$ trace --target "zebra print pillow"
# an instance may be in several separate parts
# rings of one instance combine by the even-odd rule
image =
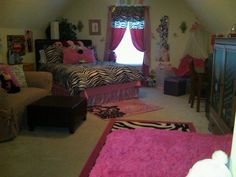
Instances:
[[[45,49],[46,59],[46,63],[49,64],[58,64],[63,62],[63,55],[62,48],[60,47],[54,46],[50,46]]]

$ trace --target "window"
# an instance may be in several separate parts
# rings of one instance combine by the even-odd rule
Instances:
[[[116,62],[122,64],[138,65],[142,65],[143,63],[144,52],[141,52],[136,49],[133,44],[132,41],[130,32],[129,27],[128,27],[125,32],[124,36],[117,48],[114,50],[116,54],[117,58],[116,57]]]

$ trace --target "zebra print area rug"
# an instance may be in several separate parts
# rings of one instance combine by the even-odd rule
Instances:
[[[162,107],[154,105],[143,100],[139,99],[129,99],[131,100],[126,100],[115,103],[113,103],[101,105],[90,106],[87,110],[100,118],[104,119],[119,118],[133,114],[138,114],[146,112],[155,111],[161,109],[162,109]]]
[[[192,123],[186,122],[187,123],[175,122],[166,122],[154,121],[136,120],[117,120],[113,122],[112,121],[112,126],[111,131],[113,131],[121,129],[128,129],[145,128],[152,128],[166,130],[176,130],[186,132],[194,132],[195,130],[195,129]]]

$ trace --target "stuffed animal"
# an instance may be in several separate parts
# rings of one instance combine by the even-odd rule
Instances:
[[[228,162],[228,157],[226,153],[220,150],[216,150],[212,155],[212,158],[210,159],[204,159],[199,161],[195,163],[191,169],[190,168],[188,175],[185,177],[232,177],[230,170],[226,166]]]
[[[83,49],[85,48],[83,42],[79,41],[77,41],[78,45],[76,45],[73,41],[69,40],[68,39],[67,43],[69,46],[69,48],[75,49],[79,54],[83,54]]]
[[[1,88],[5,89],[8,93],[16,93],[20,91],[20,87],[16,86],[12,80],[11,81],[11,76],[8,74],[4,72],[0,72],[0,82]]]

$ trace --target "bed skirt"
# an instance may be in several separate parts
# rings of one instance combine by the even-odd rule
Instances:
[[[103,86],[94,88],[89,88],[81,92],[80,95],[86,98],[88,103],[88,106],[99,105],[107,103],[109,103],[124,100],[135,98],[137,98],[139,94],[139,89],[141,86],[141,82],[139,81],[135,81],[133,82],[120,84],[110,85]],[[70,95],[68,91],[63,87],[55,84],[53,84],[52,93],[54,95]]]

